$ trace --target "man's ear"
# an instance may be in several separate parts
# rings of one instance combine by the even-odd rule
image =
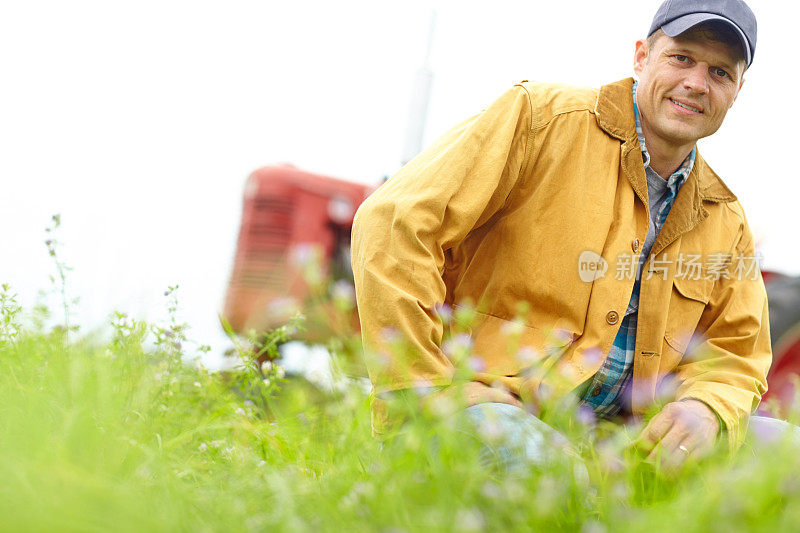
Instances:
[[[649,53],[647,41],[643,40],[638,40],[635,45],[634,64],[634,72],[639,76],[643,70]]]
[[[738,97],[738,95],[745,82],[745,78],[743,77],[742,77],[740,83],[739,81],[739,86],[730,107],[732,107]]]

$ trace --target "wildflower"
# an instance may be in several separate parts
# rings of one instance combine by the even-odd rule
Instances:
[[[282,298],[277,298],[273,300],[267,305],[266,312],[267,316],[273,319],[287,319],[296,313],[300,311],[300,304],[295,298],[289,297],[284,297]]]
[[[577,419],[583,426],[591,427],[595,425],[597,421],[596,415],[593,409],[586,405],[582,405],[578,407],[577,415]]]
[[[481,511],[475,508],[470,508],[466,509],[460,509],[457,513],[455,519],[455,530],[467,532],[484,531],[486,527],[485,519]]]
[[[619,473],[625,470],[625,466],[622,457],[621,451],[617,449],[612,441],[608,440],[600,441],[596,446],[596,450],[598,458],[605,471],[612,473]]]
[[[263,383],[266,387],[270,387],[271,383],[271,381],[269,378],[265,378],[263,379]]]
[[[277,367],[275,373],[276,377],[279,379],[283,379],[285,376],[285,370],[281,367]]]
[[[617,481],[611,488],[610,492],[613,497],[620,501],[627,501],[630,497],[630,490],[627,484],[621,481]]]
[[[516,480],[512,478],[508,478],[503,484],[503,490],[507,499],[512,502],[517,501],[521,501],[527,497],[527,494],[523,486]]]
[[[257,463],[257,467],[261,468],[262,467],[266,466],[266,461],[262,460]]]
[[[525,328],[525,324],[519,319],[514,319],[514,320],[505,322],[501,327],[501,333],[507,336],[517,336],[522,334]]]
[[[443,352],[451,358],[469,353],[471,351],[473,344],[473,339],[467,334],[461,333],[444,342],[442,346]]]
[[[488,419],[482,419],[478,428],[479,432],[486,440],[491,442],[500,440],[504,433],[503,429],[500,423],[496,420]]]
[[[607,529],[605,525],[599,522],[591,520],[584,523],[581,529],[581,533],[606,533]]]
[[[586,365],[592,368],[599,365],[602,359],[602,351],[598,348],[594,347],[586,350],[583,354],[583,360]]]
[[[532,347],[528,346],[524,346],[517,352],[516,356],[518,361],[524,366],[529,366],[535,364],[540,358],[538,351]]]
[[[557,503],[563,499],[565,490],[564,484],[550,475],[544,475],[539,480],[538,490],[536,491],[537,497],[533,502],[540,516],[548,516],[553,510]]]
[[[202,442],[198,447],[198,451],[203,452],[204,452],[207,450],[208,446],[205,442]]]
[[[489,499],[498,500],[503,500],[503,492],[501,488],[496,483],[492,482],[486,482],[482,487],[481,491],[484,496]]]
[[[202,386],[200,382],[195,381],[194,384],[193,382],[194,387],[199,388],[203,387]]]
[[[212,448],[220,448],[224,442],[216,440],[212,440],[210,444]]]
[[[483,372],[486,370],[486,366],[485,362],[482,358],[478,357],[467,357],[467,366],[474,372]]]
[[[559,329],[555,329],[552,334],[553,338],[558,345],[563,345],[569,343],[573,340],[573,334],[567,330]]]
[[[239,407],[235,409],[235,411],[237,415],[244,416],[246,416],[246,412],[243,408]]]
[[[444,395],[435,395],[431,397],[430,409],[433,414],[442,418],[449,416],[458,410],[458,405],[454,399]]]
[[[295,245],[290,253],[290,259],[293,264],[299,267],[312,267],[318,262],[320,254],[319,248],[317,245],[306,243]]]
[[[353,285],[347,281],[343,280],[336,281],[332,288],[332,297],[335,302],[346,308],[352,308],[355,303],[355,291]]]
[[[390,345],[398,343],[402,338],[400,333],[397,329],[390,327],[386,327],[381,330],[380,335],[381,340],[385,343]]]
[[[657,401],[667,402],[676,397],[677,390],[679,386],[679,382],[673,374],[668,374],[657,384],[655,397]]]
[[[270,361],[263,361],[260,368],[262,373],[266,374],[269,373],[273,366],[273,363]]]
[[[435,310],[437,314],[444,324],[448,325],[452,322],[453,318],[453,313],[452,309],[449,305],[445,304],[436,304]]]

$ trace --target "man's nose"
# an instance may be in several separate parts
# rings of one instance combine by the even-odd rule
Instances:
[[[684,80],[684,86],[686,89],[699,94],[706,94],[709,90],[706,67],[702,65],[697,65],[688,71]]]

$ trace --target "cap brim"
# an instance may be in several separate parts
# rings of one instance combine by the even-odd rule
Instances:
[[[691,28],[706,21],[717,20],[722,22],[733,28],[739,37],[745,53],[746,64],[749,66],[752,61],[752,57],[749,42],[743,31],[733,22],[729,19],[712,13],[692,13],[680,17],[660,27],[668,37],[676,37]]]

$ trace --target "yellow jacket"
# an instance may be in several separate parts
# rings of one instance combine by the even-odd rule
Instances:
[[[379,393],[421,386],[447,386],[452,382],[454,365],[441,349],[444,327],[436,310],[442,303],[456,307],[466,302],[477,303],[478,319],[471,332],[475,355],[484,366],[474,379],[489,384],[500,382],[522,398],[532,398],[544,389],[565,393],[582,385],[598,371],[614,340],[631,295],[634,277],[622,274],[625,256],[635,259],[648,230],[648,199],[645,173],[636,132],[630,78],[594,90],[525,81],[510,89],[486,110],[450,130],[372,194],[357,211],[353,227],[352,256],[359,313],[366,350],[387,355],[386,332],[398,331],[411,346],[403,361],[388,355],[368,363],[373,389],[373,430],[379,435],[387,422]],[[642,277],[632,388],[632,410],[642,414],[654,401],[661,385],[672,379],[674,399],[696,398],[706,403],[721,417],[734,447],[742,441],[749,417],[766,389],[766,375],[771,361],[766,292],[754,260],[753,239],[740,203],[698,153],[693,170],[678,195],[652,249]],[[518,315],[519,301],[530,306],[522,326],[508,323]],[[699,257],[701,275],[687,267]],[[699,356],[685,355],[690,342]],[[508,343],[515,330],[518,343]],[[518,347],[528,347],[521,358]]]

